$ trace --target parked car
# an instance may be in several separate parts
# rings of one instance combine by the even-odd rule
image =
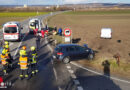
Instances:
[[[52,56],[53,60],[63,61],[64,63],[68,63],[72,60],[84,58],[86,58],[90,60],[92,60],[94,57],[94,53],[92,49],[87,47],[87,45],[83,46],[82,46],[75,44],[60,44],[55,47],[57,48],[55,48]]]
[[[22,37],[22,35],[21,30],[24,28],[22,28],[20,23],[15,21],[10,21],[12,22],[8,22],[3,25],[3,39],[9,41],[20,41]]]

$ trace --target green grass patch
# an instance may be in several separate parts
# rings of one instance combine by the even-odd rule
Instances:
[[[63,43],[63,39],[62,36],[56,35],[55,36],[54,34],[53,39],[56,40],[56,43],[59,44]]]
[[[0,12],[0,17],[30,17],[44,14],[48,14],[50,12],[39,12],[37,15],[37,12]]]
[[[40,13],[34,12],[0,12],[0,28],[2,28],[2,25],[7,22],[12,21],[21,21],[26,19],[30,17],[39,16],[40,15],[49,14],[49,12],[38,12]]]
[[[113,14],[130,14],[130,10],[111,10],[109,11],[74,11],[76,12],[73,11],[64,13],[64,14],[69,15],[100,15]]]

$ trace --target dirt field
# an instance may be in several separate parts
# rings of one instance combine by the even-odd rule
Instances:
[[[101,65],[101,61],[106,60],[114,60],[113,56],[118,53],[120,53],[119,54],[121,58],[121,62],[123,62],[123,64],[121,65],[127,64],[125,68],[122,70],[121,71],[125,70],[124,69],[130,73],[130,66],[129,68],[130,62],[130,47],[129,49],[130,43],[130,13],[126,12],[128,13],[110,13],[109,15],[109,11],[107,14],[87,14],[87,12],[83,13],[83,12],[79,14],[75,14],[75,12],[71,12],[73,13],[62,14],[52,17],[48,20],[51,27],[55,26],[64,28],[67,27],[71,28],[73,31],[73,38],[76,39],[80,38],[81,40],[77,43],[82,45],[85,43],[87,43],[89,47],[93,49],[97,52],[96,55],[96,60],[98,60],[94,66],[95,68],[95,65],[100,68],[102,66],[98,66],[98,64]],[[100,32],[103,27],[113,28],[112,29],[112,39],[101,39],[100,36]],[[121,40],[120,44],[119,42],[118,44],[117,40]],[[80,62],[85,64],[84,61],[78,61]],[[86,63],[86,65],[88,65],[87,61],[85,61]]]

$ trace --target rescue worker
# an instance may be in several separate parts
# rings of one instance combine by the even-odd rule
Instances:
[[[41,36],[38,34],[37,33],[36,40],[37,52],[40,48],[40,42]]]
[[[12,64],[13,59],[10,52],[9,45],[5,45],[5,46],[4,50],[5,48],[6,52],[7,53],[9,58],[8,57],[9,64]]]
[[[29,66],[28,56],[26,50],[26,46],[23,46],[19,53],[20,54],[19,63],[18,63],[20,66],[21,71],[20,78],[21,79],[23,79],[23,77],[28,78],[28,64]],[[24,77],[24,75],[25,75],[25,76]]]
[[[3,47],[3,48],[7,45],[9,45],[9,42],[7,41],[5,41]]]
[[[31,49],[30,56],[31,57],[30,60],[32,72],[32,75],[36,74],[38,72],[37,65],[37,54],[35,46],[33,46],[29,49]]]
[[[59,36],[62,36],[62,28],[59,28],[58,32]]]
[[[9,74],[7,72],[8,67],[8,63],[7,58],[8,58],[8,54],[7,54],[5,49],[3,49],[1,56],[1,63],[3,67],[3,71],[4,75],[5,75]]]

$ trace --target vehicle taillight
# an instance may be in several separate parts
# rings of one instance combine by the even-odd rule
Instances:
[[[63,55],[63,53],[62,52],[58,52],[57,55]]]

